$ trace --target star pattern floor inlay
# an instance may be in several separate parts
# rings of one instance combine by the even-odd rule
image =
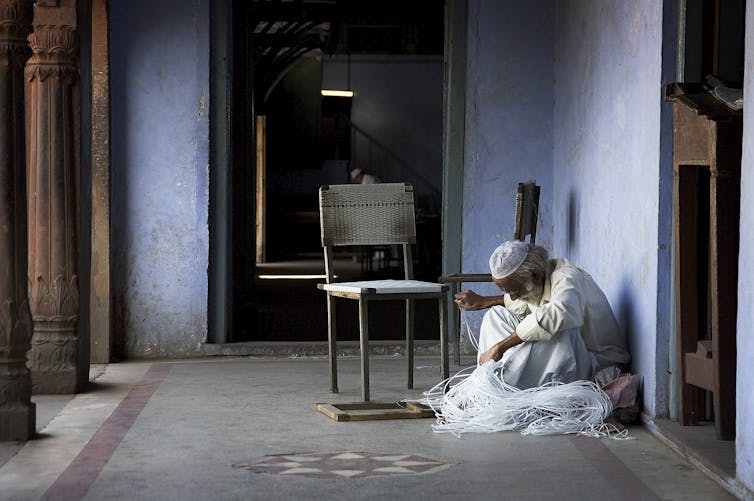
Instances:
[[[249,462],[238,463],[232,466],[246,469],[251,472],[284,475],[291,475],[321,478],[362,478],[380,476],[429,474],[441,471],[454,465],[445,461],[418,454],[394,454],[359,452],[331,452],[282,454],[266,456]]]

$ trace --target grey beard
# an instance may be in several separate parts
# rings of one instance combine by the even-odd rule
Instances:
[[[529,304],[536,306],[540,304],[541,300],[544,290],[544,286],[538,286],[530,282],[526,287],[527,293],[519,299]]]

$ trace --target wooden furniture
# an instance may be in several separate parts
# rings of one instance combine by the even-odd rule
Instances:
[[[377,420],[410,419],[423,418],[434,418],[436,415],[433,409],[426,405],[412,402],[380,403],[366,402],[362,403],[335,404],[323,403],[319,403],[315,404],[315,410],[329,417],[333,420],[339,422]]]
[[[518,183],[515,203],[514,226],[514,240],[525,241],[528,234],[530,243],[535,244],[540,190],[534,179],[524,182]],[[476,274],[457,273],[439,277],[439,283],[450,284],[452,298],[459,291],[461,283],[465,282],[476,283],[493,281],[490,273]],[[449,324],[450,337],[454,343],[454,361],[456,365],[460,365],[460,311],[457,307],[453,307],[448,309],[450,317]]]
[[[408,389],[413,387],[413,361],[414,300],[433,299],[438,301],[439,309],[441,372],[443,378],[449,378],[449,369],[447,345],[447,320],[445,312],[448,286],[440,284],[413,280],[412,246],[416,241],[416,224],[415,220],[413,186],[396,182],[370,185],[351,184],[322,186],[319,191],[320,221],[322,245],[324,249],[327,284],[318,284],[318,288],[327,292],[330,387],[331,392],[337,393],[336,298],[357,300],[359,304],[359,320],[362,384],[362,394],[364,402],[369,401],[369,335],[368,306],[371,301],[398,300],[405,301],[406,352],[408,364]],[[353,282],[334,282],[333,247],[347,245],[381,246],[388,245],[400,245],[403,251],[404,280],[372,280]]]
[[[742,144],[742,113],[729,108],[709,93],[699,84],[670,84],[666,90],[667,99],[673,102],[674,144],[674,208],[676,359],[678,371],[679,417],[682,425],[693,425],[706,418],[706,391],[712,392],[713,410],[717,439],[733,440],[735,435],[736,333],[741,148]]]

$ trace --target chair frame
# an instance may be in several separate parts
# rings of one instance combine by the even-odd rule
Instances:
[[[413,267],[412,246],[416,241],[413,187],[406,183],[385,183],[373,185],[323,185],[319,191],[321,232],[327,282],[316,286],[323,291],[326,284],[336,284],[335,279],[333,247],[349,245],[398,245],[402,247],[404,275],[406,280],[413,280]],[[448,285],[441,285],[438,292],[410,292],[378,293],[376,288],[364,287],[359,292],[327,291],[328,333],[328,343],[330,378],[330,392],[338,393],[337,365],[336,297],[358,301],[362,384],[362,397],[365,402],[370,400],[369,373],[369,303],[373,301],[405,300],[405,317],[408,388],[413,388],[414,355],[414,300],[437,299],[439,308],[441,367],[441,374],[444,379],[449,378],[449,366],[446,310]],[[388,223],[377,222],[381,214],[387,215]],[[381,194],[387,196],[388,201],[378,200]]]
[[[528,234],[530,243],[535,244],[537,226],[540,189],[535,180],[530,180],[518,183],[515,201],[514,228],[514,240],[525,241]],[[476,274],[456,273],[439,277],[438,282],[450,285],[450,294],[451,300],[460,290],[461,283],[467,282],[472,283],[493,282],[493,276],[488,273]],[[448,323],[449,334],[454,346],[454,363],[460,366],[460,340],[461,336],[460,325],[460,310],[454,305],[448,308],[448,313],[451,318]]]

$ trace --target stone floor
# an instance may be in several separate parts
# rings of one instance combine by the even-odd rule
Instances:
[[[736,498],[640,425],[630,427],[631,440],[597,439],[573,436],[525,437],[516,432],[454,436],[431,431],[432,418],[337,423],[313,408],[318,402],[341,403],[359,401],[360,389],[359,365],[356,356],[340,359],[340,394],[328,393],[327,360],[323,357],[276,359],[225,356],[197,360],[132,362],[93,367],[91,388],[75,396],[36,396],[38,437],[27,443],[0,443],[0,500],[56,499],[225,500],[315,499],[338,500],[432,499],[607,500],[723,500]],[[378,355],[370,359],[372,399],[387,403],[418,396],[436,382],[440,374],[437,356],[416,358],[416,390],[404,389],[404,358]]]

